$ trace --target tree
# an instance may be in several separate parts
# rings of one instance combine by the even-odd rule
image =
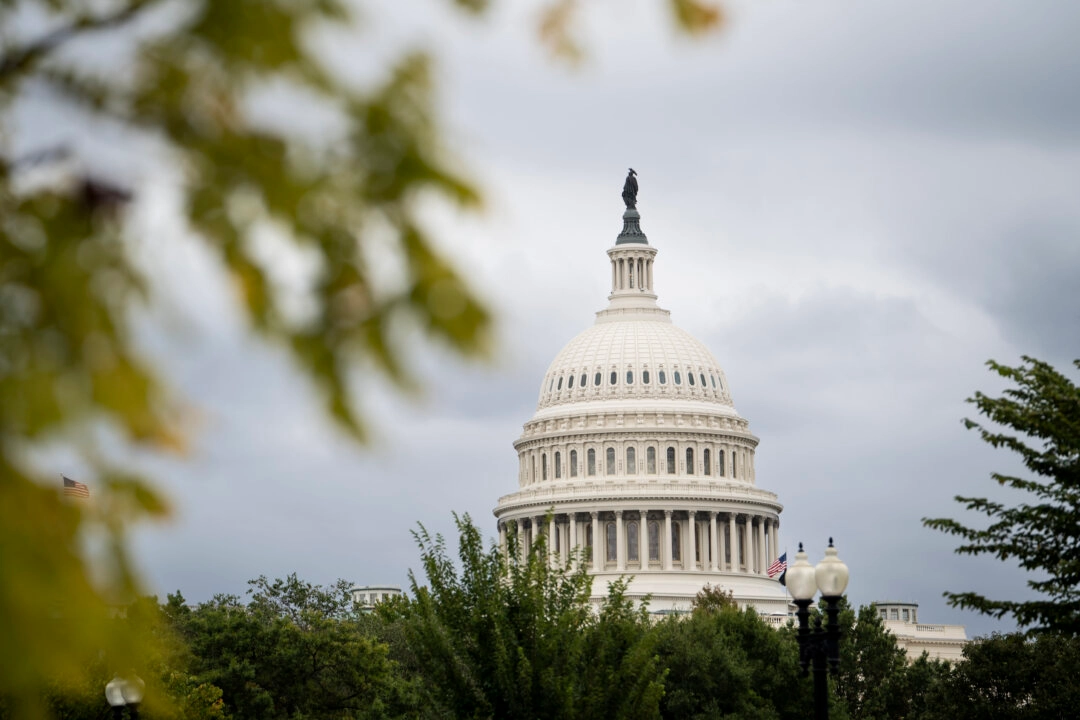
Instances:
[[[976,429],[985,443],[1016,452],[1035,480],[994,472],[991,477],[1000,485],[1026,493],[1033,500],[1013,506],[983,497],[955,497],[968,510],[983,514],[992,522],[985,528],[974,528],[949,518],[923,519],[923,524],[963,539],[956,553],[972,555],[991,554],[1002,560],[1016,559],[1021,568],[1038,575],[1026,583],[1041,599],[1022,601],[994,600],[974,592],[945,592],[950,605],[1000,618],[1008,614],[1031,632],[1053,632],[1080,636],[1080,387],[1045,362],[1024,355],[1022,364],[1014,368],[991,361],[987,364],[995,372],[1015,384],[996,398],[977,392],[969,401],[997,427],[988,427],[967,418],[964,422],[969,429]],[[1080,369],[1080,359],[1073,362]]]
[[[391,59],[381,84],[361,89],[325,69],[309,33],[328,26],[353,26],[345,0],[108,0],[0,0],[0,399],[0,669],[0,692],[29,717],[39,714],[34,704],[50,678],[86,679],[82,656],[102,651],[113,667],[129,666],[139,654],[140,638],[109,635],[108,612],[138,596],[139,586],[126,551],[126,532],[133,521],[164,516],[168,507],[148,484],[99,451],[99,429],[108,428],[129,444],[157,451],[182,451],[186,434],[181,399],[169,393],[133,342],[130,319],[140,298],[155,296],[156,282],[137,261],[159,238],[135,237],[130,217],[143,201],[140,177],[111,178],[89,165],[54,182],[40,182],[41,169],[71,157],[63,147],[21,147],[11,133],[13,107],[32,89],[42,90],[84,125],[107,126],[128,150],[135,145],[158,158],[156,169],[178,193],[182,216],[167,219],[198,237],[236,291],[237,305],[256,333],[287,348],[338,424],[361,438],[363,419],[351,400],[350,369],[366,361],[404,388],[412,385],[398,331],[404,326],[471,357],[485,350],[490,318],[462,278],[439,251],[418,214],[428,198],[475,210],[481,198],[445,150],[433,103],[432,54],[410,50]],[[76,450],[98,478],[93,504],[66,505],[26,458],[33,446],[57,440]],[[286,295],[249,240],[270,227],[286,246],[315,257],[317,270],[305,288],[306,313],[287,313]],[[284,89],[303,104],[322,108],[337,121],[335,129],[317,138],[267,126],[251,111],[251,98],[269,88]],[[545,16],[543,40],[556,50],[571,48],[573,0],[554,0]],[[376,288],[366,250],[377,235],[404,269],[400,284]],[[701,0],[667,0],[681,28],[696,31],[718,23],[717,10]],[[87,534],[107,535],[92,572],[82,541]],[[488,0],[447,0],[470,13],[485,10]],[[117,53],[95,53],[104,38]],[[120,55],[122,63],[102,63],[100,59]]]
[[[348,583],[340,582],[330,587],[313,586],[292,576],[270,582],[264,576],[250,582],[249,601],[245,605],[235,596],[220,596],[191,610],[184,607],[180,596],[170,596],[166,612],[190,650],[190,677],[220,689],[225,709],[233,720],[308,718],[378,718],[398,716],[402,686],[394,664],[388,657],[388,648],[370,633],[358,612],[354,610]]]
[[[802,719],[811,705],[809,683],[802,678],[798,660],[798,648],[793,634],[775,629],[765,623],[752,608],[740,609],[722,592],[711,588],[699,593],[690,616],[671,616],[656,626],[657,649],[661,662],[668,669],[661,709],[664,718],[710,718],[721,717]]]
[[[862,720],[897,718],[907,716],[910,697],[908,692],[906,652],[897,645],[894,635],[887,631],[874,605],[861,606],[856,614],[844,598],[839,620],[841,628],[840,662],[836,686],[837,699],[844,705],[850,717]]]
[[[657,718],[664,674],[651,650],[648,618],[643,608],[636,609],[625,599],[623,584],[613,583],[607,600],[597,610],[589,602],[592,583],[581,557],[574,558],[577,567],[574,571],[548,558],[546,539],[541,535],[523,555],[516,536],[510,535],[508,553],[493,545],[485,549],[480,533],[468,516],[455,518],[459,532],[458,571],[441,536],[432,537],[422,528],[417,532],[426,584],[412,577],[413,598],[399,607],[408,643],[417,658],[417,670],[448,717],[491,718]]]
[[[1080,638],[1051,634],[1039,634],[1033,638],[1017,633],[1003,635],[995,633],[989,637],[976,639],[963,649],[964,658],[945,674],[931,692],[925,708],[924,720],[973,720],[990,717],[1003,720],[1053,720],[1075,716],[1080,699],[1080,688],[1075,681],[1076,669],[1080,664]]]

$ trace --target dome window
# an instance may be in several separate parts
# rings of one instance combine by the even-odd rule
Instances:
[[[708,476],[712,474],[711,463],[711,450],[707,448],[703,450],[703,474]]]
[[[554,475],[555,479],[559,479],[562,477],[561,454],[559,451],[556,451],[554,455]]]
[[[701,387],[705,388],[708,386],[707,385],[705,377],[703,373],[699,374],[700,379]]]
[[[694,452],[693,448],[687,448],[685,453],[686,457],[686,470],[687,474],[692,475],[694,474],[695,470]]]
[[[553,389],[555,380],[553,376],[549,384],[549,391],[550,393]]]
[[[571,450],[569,456],[570,468],[570,477],[577,477],[578,473],[578,455],[577,450]]]
[[[606,449],[606,475],[612,476],[616,474],[616,457],[614,448],[610,447]]]
[[[612,385],[616,385],[617,383],[617,372],[613,370],[610,374],[610,384]]]
[[[606,558],[608,562],[617,562],[617,531],[615,523],[610,522],[606,524],[605,532],[606,536]]]
[[[667,474],[676,474],[676,455],[674,447],[668,447],[666,452],[667,468]]]
[[[582,389],[586,386],[586,382],[587,376],[585,373],[582,373],[579,379],[579,385]]]
[[[656,447],[648,447],[647,450],[647,469],[646,467],[647,474],[654,475],[657,473],[656,464]]]
[[[690,372],[687,376],[690,387],[695,385],[695,380],[694,376],[692,372]]]
[[[587,452],[587,474],[590,476],[596,476],[596,454],[595,449],[589,449]]]
[[[710,374],[711,383],[713,388],[716,388],[717,385],[716,380],[714,375]]]
[[[678,522],[673,522],[671,526],[671,559],[674,561],[681,561],[681,524]]]
[[[602,379],[602,373],[598,371],[595,375],[594,380],[594,385],[598,387],[601,383]]]
[[[562,389],[563,381],[563,377],[560,376],[558,379],[557,390],[561,390]]]
[[[574,382],[575,378],[573,374],[571,374],[568,379],[568,389],[572,389],[574,386]]]
[[[649,561],[660,561],[659,543],[660,535],[660,526],[658,522],[654,521],[648,523]]]
[[[636,474],[636,453],[634,447],[626,447],[626,470],[627,474]]]
[[[643,370],[642,375],[642,382],[646,385],[650,383],[650,374],[648,370]]]
[[[548,480],[548,470],[547,453],[541,455],[542,476],[542,480]]]
[[[635,562],[639,560],[639,546],[638,523],[635,521],[631,521],[626,524],[627,561]],[[907,614],[907,610],[904,610],[905,614]]]
[[[628,370],[626,374],[626,382],[628,385],[632,385],[634,381],[633,370]]]
[[[676,370],[674,373],[674,383],[677,385],[681,385],[682,381],[680,372]]]
[[[664,370],[660,370],[658,374],[659,383],[662,385],[666,385],[666,374]]]
[[[717,475],[723,477],[725,474],[725,453],[722,449],[718,451],[717,464]]]

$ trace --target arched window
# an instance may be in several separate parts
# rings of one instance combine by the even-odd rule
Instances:
[[[633,372],[634,371],[628,370],[626,374],[626,382],[628,385],[633,384],[634,379]]]
[[[583,389],[586,385],[586,381],[587,377],[585,373],[582,373],[579,380],[579,386]]]
[[[646,385],[650,383],[650,374],[648,370],[642,370],[642,382]]]
[[[668,474],[676,474],[676,464],[675,447],[669,447],[666,454],[667,458],[667,470]]]
[[[679,522],[672,521],[671,544],[671,548],[672,560],[679,561],[681,560],[681,527]]]
[[[681,376],[680,372],[676,370],[674,373],[674,381],[676,385],[681,385]]]
[[[606,475],[616,475],[615,458],[615,449],[611,447],[606,449]]]
[[[701,385],[703,388],[707,387],[705,376],[702,372],[699,376]]]
[[[530,480],[535,483],[537,477],[536,468],[536,462],[535,455],[531,455],[531,471],[532,469]]]
[[[560,390],[562,389],[563,382],[563,378],[561,375],[558,379],[557,388],[555,389]]]
[[[557,450],[554,455],[554,475],[555,479],[559,479],[562,477],[561,464],[561,453]]]
[[[692,475],[695,471],[694,452],[693,448],[686,448],[686,473]]]
[[[635,520],[626,524],[627,552],[627,559],[630,561],[639,561],[639,545],[638,524]]]
[[[710,374],[710,378],[712,385],[713,388],[716,388],[716,380],[714,375]]]
[[[731,472],[732,478],[737,478],[738,474],[738,459],[737,452],[733,450],[731,454]]]
[[[659,383],[662,385],[666,384],[666,374],[664,370],[660,370],[658,374]]]
[[[656,474],[656,447],[647,447],[647,474],[654,475]]]
[[[703,473],[706,475],[712,475],[711,460],[711,450],[707,448],[703,450]]]
[[[593,545],[593,528],[591,523],[586,525],[585,532],[585,545],[591,552]],[[591,553],[589,555],[591,559],[591,557]]]
[[[723,449],[718,451],[717,464],[717,474],[721,477],[725,475],[725,453]]]
[[[602,373],[598,371],[595,375],[594,380],[594,385],[598,387],[601,383],[602,379]]]
[[[626,452],[626,474],[636,474],[636,453],[634,447],[627,447]]]
[[[693,374],[692,371],[687,374],[688,382],[690,386],[694,386],[695,384],[695,379]]]
[[[596,476],[596,454],[595,449],[589,449],[587,452],[587,474],[590,476]]]
[[[578,473],[578,455],[576,450],[570,450],[570,477],[577,477]]]
[[[617,532],[615,523],[610,522],[606,524],[605,534],[606,532],[606,561],[613,562],[617,560]]]
[[[704,554],[704,550],[702,546],[703,534],[701,525],[696,520],[692,523],[694,531],[693,533],[695,544],[695,555],[698,561],[700,561],[703,567],[705,566],[707,559]]]
[[[574,382],[575,378],[573,374],[571,374],[568,379],[568,389],[572,389],[574,386]]]
[[[548,472],[547,457],[546,453],[541,455],[542,480],[548,480]]]
[[[649,560],[659,561],[660,557],[659,539],[660,537],[660,526],[658,522],[653,521],[648,523]]]
[[[612,385],[616,385],[617,383],[617,372],[615,371],[611,371],[610,376],[610,384]]]

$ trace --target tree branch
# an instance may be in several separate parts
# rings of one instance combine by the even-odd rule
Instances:
[[[134,18],[137,14],[156,0],[130,0],[129,4],[110,14],[99,16],[82,16],[22,47],[13,50],[0,57],[0,83],[10,77],[25,71],[39,60],[73,38],[85,32],[91,32],[121,25]]]

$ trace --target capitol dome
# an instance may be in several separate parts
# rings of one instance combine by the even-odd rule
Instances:
[[[608,251],[612,287],[607,307],[597,313],[595,323],[568,342],[555,357],[541,381],[537,410],[514,445],[519,457],[518,490],[500,498],[494,511],[503,545],[514,532],[524,553],[542,533],[555,560],[571,563],[576,549],[594,578],[593,599],[605,598],[609,582],[629,577],[628,596],[649,601],[651,611],[684,611],[707,583],[730,592],[741,605],[752,605],[765,615],[787,616],[787,591],[766,572],[777,556],[780,504],[776,495],[757,486],[753,459],[759,442],[735,408],[725,373],[706,346],[671,322],[670,313],[657,305],[653,273],[656,250],[641,231],[634,184],[623,218],[623,230]]]

